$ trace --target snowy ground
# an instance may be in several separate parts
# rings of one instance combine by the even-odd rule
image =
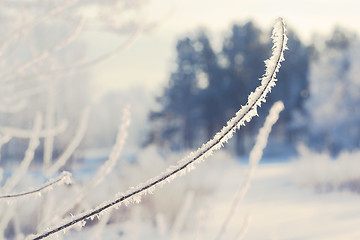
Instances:
[[[230,229],[235,229],[246,215],[251,215],[252,219],[247,233],[245,239],[355,239],[360,239],[360,196],[349,192],[321,193],[316,193],[314,189],[304,188],[294,184],[293,177],[295,169],[293,163],[283,163],[279,164],[266,164],[260,165],[253,179],[252,186],[249,190],[242,203]],[[220,213],[227,210],[226,204],[216,205],[213,214],[221,217]],[[219,202],[225,203],[226,199],[223,198],[223,193],[217,196]],[[214,216],[212,223],[216,228],[216,221]],[[223,239],[232,239],[230,232],[228,236]]]
[[[360,195],[349,191],[322,193],[316,192],[315,188],[301,186],[297,180],[302,174],[295,162],[284,162],[280,163],[260,164],[253,177],[250,189],[240,203],[222,239],[235,239],[241,232],[245,232],[244,239],[324,239],[329,240],[334,239],[360,239]],[[175,181],[201,181],[213,184],[215,181],[218,185],[215,191],[202,198],[200,202],[195,202],[190,194],[191,200],[181,206],[177,217],[184,219],[177,229],[163,221],[160,212],[156,223],[145,220],[141,217],[142,211],[141,205],[128,206],[135,209],[135,216],[124,223],[109,224],[101,234],[102,239],[215,239],[229,211],[236,190],[240,185],[247,170],[247,166],[232,162],[220,164],[225,170],[220,172],[216,169],[219,163],[210,162],[201,164],[196,170],[183,178],[190,178],[191,180],[178,179]],[[93,236],[96,231],[94,228],[86,228],[79,232],[73,232],[66,235],[64,239],[75,239]],[[166,191],[171,188],[170,184],[160,191]],[[172,201],[171,196],[166,201]],[[149,198],[156,197],[156,193]],[[202,166],[206,170],[201,170]]]

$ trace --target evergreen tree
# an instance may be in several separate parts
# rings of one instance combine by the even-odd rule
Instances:
[[[317,54],[313,60],[310,78],[310,95],[309,99],[306,103],[306,107],[309,113],[311,122],[309,138],[309,145],[317,150],[329,150],[334,156],[344,150],[352,150],[360,147],[360,129],[359,125],[360,117],[360,112],[358,109],[360,102],[359,92],[360,88],[358,77],[358,71],[360,64],[359,54],[360,50],[360,43],[356,35],[339,28],[334,30],[329,40],[323,40],[322,46],[316,46]]]
[[[169,144],[172,149],[190,148],[194,147],[194,143],[196,136],[200,118],[199,114],[198,95],[198,87],[196,75],[198,64],[198,54],[197,54],[192,41],[188,38],[178,41],[176,48],[177,50],[177,68],[175,72],[171,74],[169,85],[165,88],[163,96],[158,99],[159,102],[162,106],[162,110],[157,112],[152,112],[150,117],[152,121],[158,121],[158,129],[152,132],[152,141],[162,144]]]
[[[152,112],[150,117],[154,125],[150,136],[150,142],[155,142],[163,146],[167,144],[174,149],[191,148],[197,146],[196,143],[210,138],[226,123],[226,119],[232,117],[238,108],[247,102],[248,93],[254,90],[260,84],[258,80],[263,73],[265,59],[271,54],[271,42],[263,40],[263,31],[250,22],[243,25],[233,25],[230,35],[224,39],[222,48],[219,53],[214,51],[207,35],[202,30],[192,39],[188,38],[179,40],[177,46],[177,69],[171,75],[168,87],[165,88],[163,95],[158,99],[162,109],[156,112]],[[277,143],[292,145],[301,135],[306,127],[298,122],[299,116],[306,117],[303,105],[307,96],[310,49],[304,46],[294,33],[290,31],[289,38],[289,51],[284,54],[287,59],[279,74],[283,81],[279,82],[274,94],[267,99],[268,103],[259,109],[259,114],[266,114],[273,102],[280,100],[284,101],[286,108],[285,112],[280,116],[279,123],[272,134]],[[262,123],[261,119],[255,118],[242,129],[241,133],[236,135],[236,141],[233,145],[236,154],[241,155],[248,154],[253,145],[259,127]]]
[[[248,93],[255,90],[259,83],[258,79],[260,78],[264,68],[264,61],[269,55],[268,46],[262,40],[262,31],[251,22],[249,22],[244,25],[233,25],[231,34],[224,42],[221,54],[224,58],[226,88],[225,89],[227,101],[223,103],[230,108],[230,114],[233,114],[240,105],[244,105],[247,101]],[[259,121],[256,117],[246,128],[242,129],[241,134],[236,134],[236,153],[242,155],[248,152],[252,145],[253,145],[255,133],[259,124]]]
[[[199,96],[202,120],[204,122],[203,127],[206,133],[206,138],[209,139],[226,123],[228,107],[224,102],[227,98],[226,93],[226,83],[224,75],[225,71],[219,64],[217,55],[214,51],[208,38],[205,33],[201,32],[197,39],[196,44],[199,48],[200,59],[200,72],[197,76],[200,89]]]
[[[286,61],[284,62],[280,72],[278,74],[279,78],[284,79],[284,81],[279,81],[276,88],[274,88],[274,93],[269,96],[268,101],[273,102],[280,100],[284,101],[285,108],[280,117],[278,123],[273,130],[273,136],[279,137],[281,141],[293,144],[300,140],[304,140],[307,130],[307,126],[304,121],[308,118],[305,108],[306,99],[308,98],[309,79],[311,48],[304,45],[293,31],[289,30],[287,35],[288,37],[288,44],[289,50],[285,52]],[[270,105],[266,105],[264,109],[260,109],[266,112]]]

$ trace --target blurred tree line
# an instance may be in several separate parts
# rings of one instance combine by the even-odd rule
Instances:
[[[204,31],[198,32],[196,37],[180,39],[177,43],[176,48],[177,52],[176,69],[170,76],[169,83],[158,100],[161,106],[161,110],[151,112],[150,117],[154,127],[150,135],[149,141],[173,149],[194,148],[219,131],[241,106],[246,104],[248,94],[260,84],[259,79],[264,72],[264,62],[271,54],[271,40],[269,32],[264,32],[251,21],[243,25],[232,25],[231,34],[223,39],[221,51],[216,52],[212,46],[208,36]],[[277,142],[284,144],[293,142],[302,135],[302,130],[291,124],[295,112],[304,115],[304,102],[307,97],[310,48],[302,44],[294,32],[288,32],[289,40],[289,51],[286,52],[285,61],[278,76],[280,80],[265,104],[260,109],[259,114],[265,116],[273,102],[282,99],[285,104],[285,110],[281,117],[272,137]],[[254,118],[236,137],[236,142],[232,144],[235,152],[240,155],[247,154],[253,145],[257,133],[265,118]]]
[[[129,148],[143,142],[144,131],[148,133],[146,144],[156,144],[165,150],[178,150],[196,148],[220,130],[242,105],[246,104],[248,94],[256,88],[264,71],[264,62],[271,54],[270,31],[264,31],[251,22],[233,25],[228,34],[222,40],[219,48],[214,48],[209,35],[203,30],[199,30],[194,35],[179,39],[176,45],[175,69],[170,74],[167,85],[157,99],[158,108],[149,113],[150,124],[142,124],[151,101],[140,89],[133,89],[125,99],[124,93],[112,92],[102,98],[98,104],[91,103],[91,93],[89,69],[77,68],[92,61],[87,55],[88,50],[79,37],[84,23],[76,10],[88,5],[82,3],[71,8],[72,18],[59,14],[53,22],[41,21],[17,37],[1,43],[3,59],[0,63],[2,82],[0,101],[0,133],[1,161],[22,158],[27,147],[36,112],[42,113],[44,120],[41,132],[55,132],[40,137],[41,143],[36,152],[36,158],[40,160],[48,148],[47,159],[48,163],[63,153],[79,127],[83,110],[87,104],[93,105],[88,120],[86,132],[79,146],[80,151],[90,148],[108,148],[113,144],[120,118],[121,108],[131,99],[134,125],[130,130]],[[329,150],[334,156],[344,150],[352,150],[360,148],[360,112],[358,107],[360,102],[360,42],[355,34],[342,28],[336,28],[330,36],[315,36],[310,44],[304,44],[292,30],[288,31],[289,40],[284,62],[278,74],[279,81],[259,111],[260,118],[255,118],[237,133],[227,147],[239,155],[246,155],[253,146],[257,133],[273,103],[281,99],[286,107],[270,136],[271,140],[265,152],[269,155],[292,154],[300,141],[319,151]],[[0,30],[7,33],[16,26],[22,26],[22,22],[16,22],[16,11],[6,11],[4,7],[0,13],[3,19]],[[120,31],[125,26],[113,26],[107,22],[105,26],[111,27],[109,31],[131,36],[129,32]],[[9,9],[17,9],[17,4],[9,4]]]
[[[336,27],[329,38],[325,39],[320,37],[315,38],[314,43],[314,50],[311,63],[310,82],[310,94],[305,106],[308,116],[305,122],[301,123],[307,128],[308,134],[307,142],[309,146],[318,151],[328,151],[333,155],[337,155],[344,150],[352,151],[360,148],[360,111],[359,107],[360,101],[360,42],[356,34],[345,29]]]
[[[355,56],[351,57],[351,46],[355,44],[356,37],[337,27],[330,39],[314,38],[314,43],[306,46],[291,29],[287,32],[289,50],[285,52],[285,61],[277,76],[279,81],[259,111],[260,118],[255,118],[237,133],[234,142],[230,142],[230,148],[238,155],[248,154],[254,144],[257,133],[262,124],[269,109],[275,101],[282,100],[285,105],[285,109],[271,134],[269,145],[266,151],[267,155],[286,155],[295,153],[296,144],[303,141],[316,150],[330,150],[334,155],[341,150],[358,148],[360,136],[359,111],[355,111],[360,91],[354,92],[354,85],[359,86],[358,76],[349,77],[350,63],[351,59],[359,59]],[[178,150],[197,147],[210,138],[226,124],[226,120],[230,119],[241,106],[246,104],[248,94],[259,85],[259,79],[264,72],[264,62],[271,54],[271,45],[270,32],[264,31],[251,22],[241,25],[236,24],[231,27],[231,33],[223,39],[221,48],[218,52],[212,47],[211,42],[205,31],[198,31],[195,37],[188,37],[178,40],[176,47],[176,68],[170,75],[168,84],[157,99],[160,109],[149,114],[152,127],[147,143],[154,143],[166,149]],[[350,110],[339,121],[338,111]],[[327,109],[329,105],[334,107],[332,111],[319,115],[318,113]],[[323,85],[327,95],[321,94]],[[338,99],[332,102],[335,92]],[[328,78],[328,72],[332,72],[332,78]],[[354,94],[347,94],[353,89]]]

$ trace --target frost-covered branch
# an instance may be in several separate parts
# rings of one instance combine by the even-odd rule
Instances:
[[[61,41],[61,42],[57,43],[51,48],[43,52],[38,55],[33,57],[33,58],[9,71],[9,73],[5,75],[3,80],[5,81],[7,80],[5,79],[9,77],[9,75],[20,73],[24,71],[26,69],[41,61],[45,60],[55,52],[59,51],[60,50],[69,44],[74,40],[76,39],[84,25],[84,18],[82,17],[78,24],[70,35]]]
[[[23,160],[20,165],[15,172],[6,182],[3,188],[3,191],[10,191],[17,184],[27,171],[29,167],[30,164],[34,158],[36,148],[37,148],[40,142],[39,139],[39,134],[42,123],[42,116],[39,114],[37,114],[34,121],[34,125],[33,134],[31,138],[30,139],[28,147],[25,153],[24,159]]]
[[[33,134],[29,141],[29,144],[25,154],[24,158],[19,166],[11,177],[6,181],[4,186],[0,190],[3,192],[10,192],[18,183],[24,176],[28,169],[33,159],[34,159],[35,151],[39,144],[40,143],[39,138],[39,133],[42,123],[42,116],[38,113],[37,113],[34,121]],[[6,208],[2,205],[0,205],[0,210],[2,217],[0,220],[0,238],[3,239],[4,230],[8,224],[14,214],[14,208]]]
[[[47,85],[47,99],[45,117],[45,123],[44,128],[47,129],[51,129],[54,127],[55,123],[55,85],[52,78],[50,80]],[[45,137],[44,142],[43,161],[43,165],[44,169],[46,169],[50,166],[53,156],[53,152],[55,136],[49,135]]]
[[[123,110],[122,119],[116,139],[116,142],[112,148],[111,153],[110,151],[109,159],[106,161],[99,167],[92,180],[87,183],[84,187],[80,187],[75,199],[72,200],[70,204],[66,204],[65,207],[60,207],[56,214],[62,216],[67,213],[72,209],[79,204],[83,203],[83,201],[96,186],[101,183],[108,174],[113,170],[120,155],[127,138],[128,132],[128,128],[130,124],[131,120],[130,106],[128,104]],[[86,209],[85,207],[81,209]]]
[[[216,238],[218,240],[220,240],[227,229],[228,225],[236,211],[239,204],[245,195],[249,188],[251,179],[262,156],[264,148],[266,147],[269,135],[271,131],[272,127],[277,121],[279,117],[280,112],[284,109],[284,105],[282,101],[279,101],[274,104],[270,110],[269,114],[266,119],[263,127],[259,131],[256,141],[255,145],[250,153],[249,160],[250,168],[246,175],[243,183],[239,187],[235,195],[235,197],[232,203],[229,211]]]
[[[16,78],[16,75],[31,67],[35,64],[39,62],[47,60],[53,54],[59,51],[66,46],[76,39],[81,31],[84,25],[84,17],[82,17],[78,24],[70,35],[58,43],[57,43],[52,47],[40,53],[24,63],[22,63],[19,65],[10,70],[8,73],[3,75],[3,81],[6,82],[13,79],[14,78]]]
[[[68,1],[64,1],[60,4],[44,14],[27,23],[23,25],[18,29],[13,32],[7,36],[0,46],[0,56],[4,55],[5,50],[10,44],[12,42],[20,38],[27,32],[29,32],[29,30],[33,28],[40,23],[52,16],[60,13],[70,6],[80,0],[66,0]]]
[[[239,232],[237,233],[235,238],[233,239],[238,240],[242,240],[246,234],[249,228],[249,226],[252,220],[252,217],[250,216],[246,216],[242,225]]]
[[[33,236],[29,236],[29,239],[42,239],[60,231],[66,229],[75,225],[80,226],[84,225],[86,219],[93,218],[111,207],[118,206],[122,203],[128,204],[131,202],[140,202],[142,195],[153,192],[156,186],[160,186],[193,169],[196,163],[200,162],[212,154],[214,150],[218,150],[232,137],[236,130],[252,119],[252,117],[257,115],[257,108],[263,102],[265,102],[265,98],[273,86],[275,86],[276,74],[279,70],[280,64],[284,59],[283,53],[286,48],[287,38],[285,34],[285,27],[282,19],[278,18],[275,24],[272,36],[273,42],[273,50],[272,55],[269,60],[265,60],[266,70],[261,80],[261,85],[256,88],[254,92],[250,93],[247,104],[237,112],[235,117],[228,121],[227,125],[210,140],[196,151],[179,161],[177,165],[171,167],[167,170],[154,178],[151,179],[124,193],[120,193],[116,195],[114,200],[108,201],[103,203],[94,209],[86,211],[70,219],[65,219],[63,223],[51,228],[43,233]]]
[[[86,132],[87,126],[88,126],[88,122],[90,111],[90,107],[86,107],[82,114],[79,125],[78,129],[74,137],[65,150],[46,171],[46,175],[50,177],[51,176],[63,166],[65,165],[65,164],[81,142]]]
[[[171,240],[175,240],[179,239],[179,234],[181,230],[185,224],[187,215],[189,214],[191,206],[192,206],[195,197],[195,193],[194,192],[189,190],[186,194],[185,199],[183,202],[183,204],[178,213],[173,225],[172,230],[171,236]]]
[[[11,194],[5,195],[0,196],[0,199],[6,199],[6,200],[15,198],[22,197],[30,195],[35,194],[35,193],[40,194],[46,191],[46,190],[50,190],[53,186],[57,185],[66,184],[70,184],[71,182],[71,173],[64,171],[60,176],[53,180],[48,181],[47,183],[42,186],[32,190],[20,193],[15,194]]]
[[[128,105],[123,109],[121,125],[119,126],[119,130],[116,139],[116,141],[113,147],[109,156],[109,158],[99,169],[96,173],[95,176],[93,180],[88,187],[88,189],[93,188],[93,187],[98,185],[104,178],[104,176],[108,175],[110,172],[114,167],[122,151],[124,145],[126,141],[128,133],[128,128],[131,122],[131,118],[130,105]]]
[[[21,138],[31,138],[33,134],[33,130],[29,130],[17,128],[5,126],[0,126],[0,132],[4,134],[12,137]],[[51,129],[41,130],[40,130],[38,134],[39,138],[43,138],[50,135],[53,136],[57,135],[61,133],[67,128],[68,124],[67,120],[62,120],[59,125]]]
[[[10,135],[6,134],[0,137],[0,151],[2,147],[2,146],[10,141],[12,137]]]

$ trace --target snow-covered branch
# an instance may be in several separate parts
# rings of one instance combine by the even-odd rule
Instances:
[[[50,190],[52,187],[56,185],[60,185],[64,183],[66,184],[70,184],[71,182],[71,173],[64,171],[60,176],[55,179],[49,181],[45,184],[40,187],[24,192],[13,194],[9,194],[0,196],[0,199],[7,199],[5,200],[12,199],[22,197],[30,195],[35,194],[35,193],[40,194],[47,190]]]
[[[261,80],[261,85],[256,88],[254,92],[250,93],[247,104],[241,108],[222,130],[218,132],[215,136],[196,151],[179,161],[177,165],[171,167],[159,175],[131,189],[124,193],[118,193],[113,200],[102,203],[94,209],[89,210],[82,213],[69,219],[65,219],[63,223],[61,223],[57,226],[49,228],[48,230],[35,236],[29,236],[28,239],[42,239],[60,231],[67,229],[76,225],[81,226],[85,225],[85,220],[98,216],[106,210],[112,207],[118,207],[122,202],[126,205],[132,202],[140,202],[142,196],[148,193],[152,193],[157,186],[161,186],[167,182],[169,182],[178,176],[183,175],[194,168],[195,164],[200,162],[212,154],[214,150],[218,150],[232,137],[236,130],[252,119],[252,117],[257,115],[257,108],[263,102],[265,102],[265,98],[275,84],[276,80],[276,74],[279,70],[281,63],[284,59],[283,53],[286,48],[287,38],[285,34],[286,30],[282,19],[278,18],[275,24],[272,36],[273,42],[273,50],[272,55],[269,60],[265,60],[266,70]]]
[[[32,137],[33,133],[33,131],[24,129],[17,128],[5,126],[0,126],[0,132],[5,135],[12,136],[10,137],[23,138],[28,139]],[[43,138],[49,136],[55,136],[63,132],[64,132],[68,125],[68,123],[66,120],[62,120],[59,125],[51,129],[41,130],[38,132],[39,138]]]
[[[50,177],[51,176],[63,166],[64,166],[81,142],[85,134],[87,129],[90,111],[90,107],[89,106],[84,109],[84,110],[81,117],[78,129],[74,137],[62,154],[58,157],[50,167],[46,171],[46,175]]]
[[[35,118],[34,122],[33,133],[29,141],[29,144],[24,157],[20,165],[15,172],[6,182],[2,190],[6,192],[12,190],[12,188],[16,186],[20,180],[24,175],[27,171],[30,165],[30,164],[34,158],[36,148],[37,148],[40,143],[39,138],[39,134],[42,123],[42,116],[38,113]]]
[[[269,114],[266,119],[263,127],[259,131],[256,141],[255,145],[250,153],[249,159],[249,163],[250,167],[247,173],[243,182],[239,187],[236,192],[235,197],[231,205],[228,213],[217,236],[217,240],[221,239],[227,228],[230,221],[237,210],[240,202],[243,198],[247,192],[250,186],[250,182],[260,160],[262,156],[264,148],[266,147],[270,132],[273,126],[277,121],[279,117],[280,112],[284,109],[284,105],[282,101],[279,101],[274,104],[270,110]]]

